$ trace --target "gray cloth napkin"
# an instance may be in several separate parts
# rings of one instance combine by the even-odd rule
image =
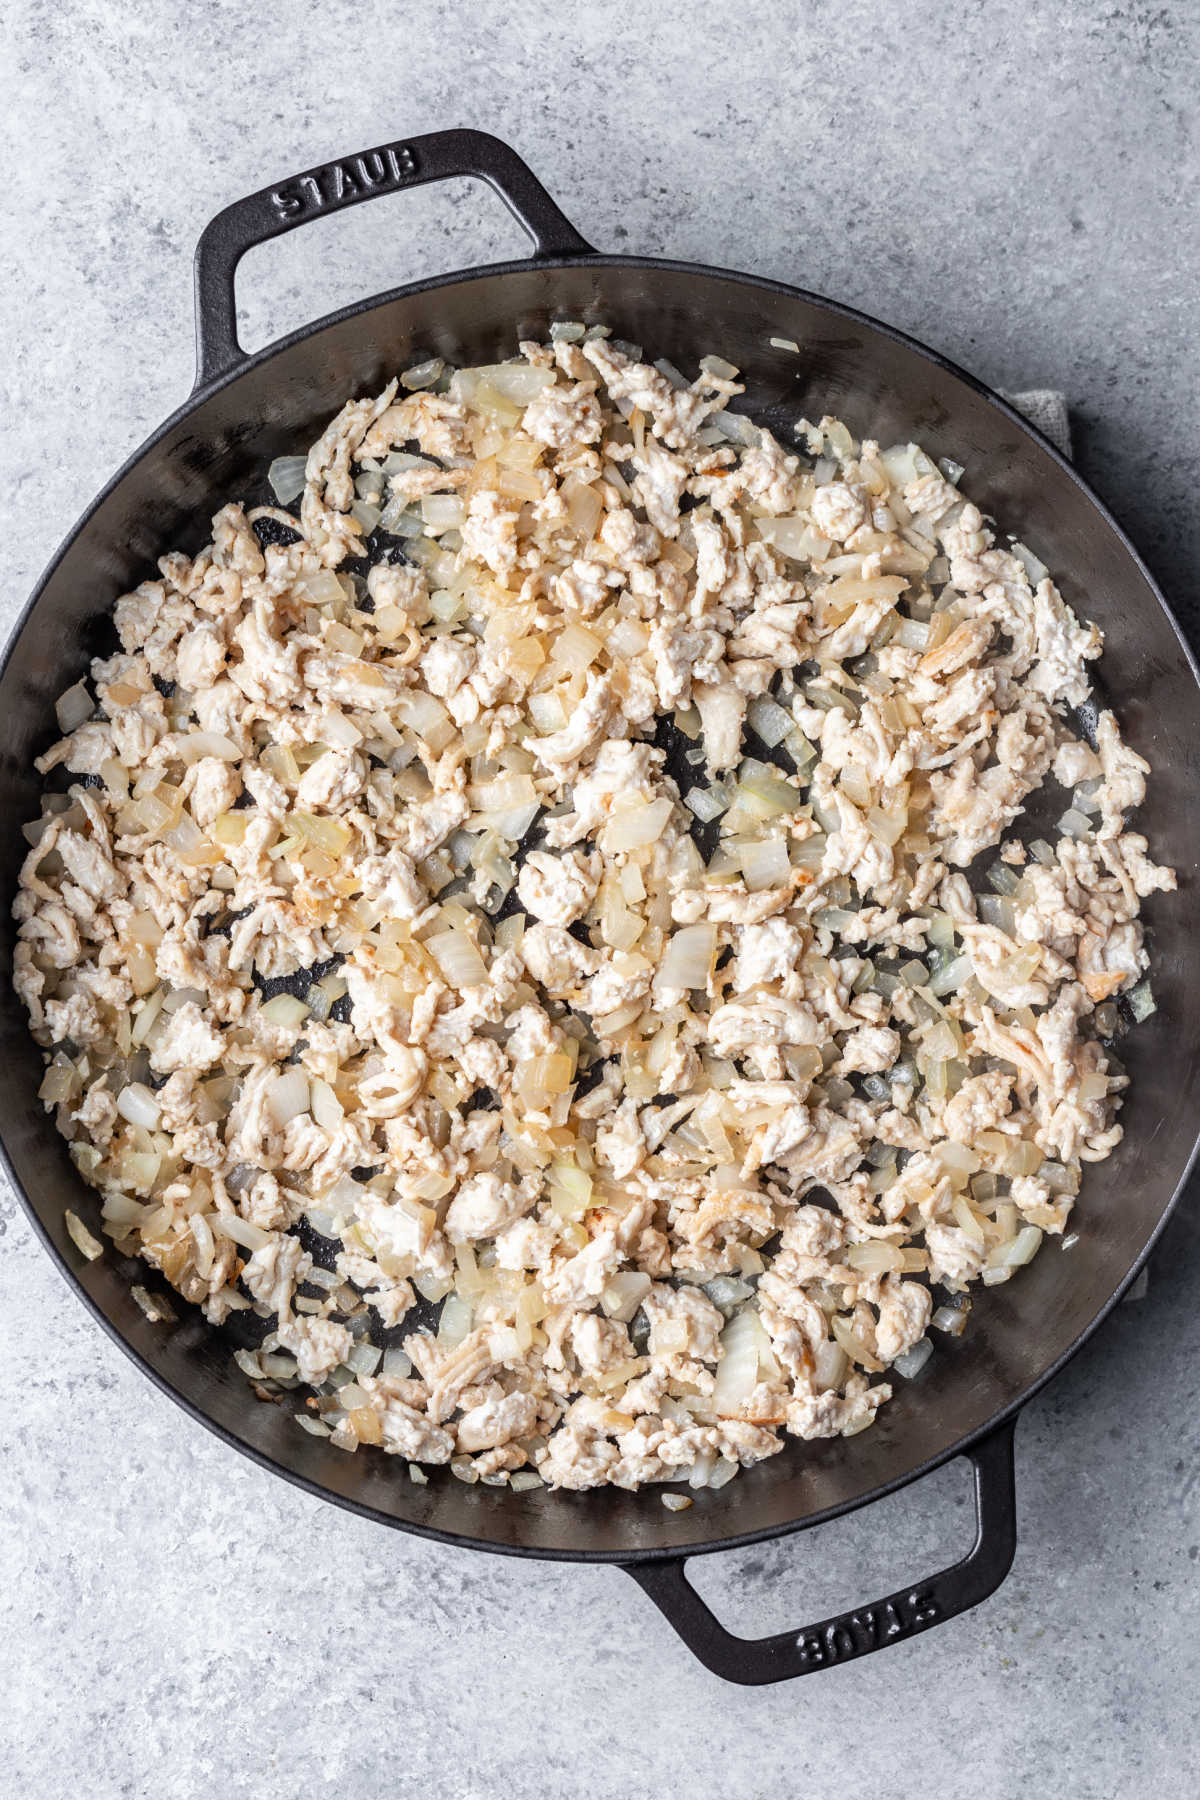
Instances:
[[[1047,389],[1037,389],[1018,392],[1001,392],[1002,397],[1021,413],[1067,457],[1072,455],[1069,414],[1065,397],[1061,392]]]

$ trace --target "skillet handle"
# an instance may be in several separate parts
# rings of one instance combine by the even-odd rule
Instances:
[[[964,1559],[918,1585],[905,1588],[877,1602],[801,1629],[755,1640],[741,1638],[725,1629],[684,1576],[685,1558],[625,1565],[699,1660],[720,1678],[742,1685],[765,1685],[843,1663],[936,1626],[980,1603],[998,1588],[1012,1565],[1016,1544],[1013,1444],[1015,1421],[1008,1421],[966,1453],[974,1466],[977,1530],[975,1545]]]
[[[497,137],[473,130],[455,129],[392,142],[315,168],[231,204],[213,218],[199,238],[194,263],[198,390],[233,369],[246,356],[238,341],[234,279],[239,260],[251,248],[313,219],[385,194],[435,181],[474,176],[489,183],[532,239],[536,258],[558,258],[592,253],[592,247],[581,237],[517,153]]]

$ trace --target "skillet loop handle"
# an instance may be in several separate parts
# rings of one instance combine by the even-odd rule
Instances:
[[[235,368],[246,355],[238,342],[234,280],[239,260],[250,248],[317,218],[387,193],[451,178],[477,177],[492,186],[533,241],[536,258],[557,258],[594,253],[522,160],[506,143],[489,134],[465,129],[434,133],[389,143],[310,170],[231,204],[211,220],[198,242],[194,266],[198,390]]]
[[[685,1578],[685,1558],[626,1565],[628,1573],[641,1585],[696,1657],[717,1676],[740,1685],[765,1685],[844,1663],[932,1628],[979,1604],[998,1588],[1012,1565],[1016,1544],[1013,1444],[1015,1421],[1008,1421],[967,1453],[974,1467],[977,1538],[967,1557],[918,1585],[905,1588],[874,1603],[794,1631],[754,1640],[737,1637],[723,1626]]]

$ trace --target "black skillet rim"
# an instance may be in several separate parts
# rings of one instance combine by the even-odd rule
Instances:
[[[1060,1373],[1111,1313],[1142,1270],[1180,1200],[1200,1152],[1200,1127],[1168,1202],[1130,1268],[1087,1326],[1015,1399],[979,1427],[910,1470],[860,1496],[843,1500],[801,1519],[694,1544],[613,1550],[544,1549],[536,1546],[494,1543],[434,1526],[397,1519],[368,1503],[338,1494],[282,1464],[206,1414],[203,1409],[153,1368],[91,1297],[38,1216],[8,1154],[0,1116],[0,1162],[34,1232],[71,1288],[114,1343],[162,1393],[222,1442],[263,1468],[316,1498],[393,1529],[454,1547],[525,1559],[620,1566],[664,1562],[742,1548],[788,1536],[848,1514],[899,1491],[974,1448],[1011,1420]],[[337,310],[261,348],[207,384],[197,385],[185,401],[131,454],[90,503],[58,547],[10,631],[0,659],[1,678],[47,586],[62,559],[104,501],[146,455],[203,402],[244,375],[325,328],[365,314],[392,301],[489,276],[578,267],[645,268],[723,279],[815,306],[838,318],[874,331],[917,354],[979,395],[1053,459],[1113,532],[1163,612],[1199,689],[1200,668],[1167,599],[1126,532],[1073,464],[1034,425],[984,383],[949,358],[906,333],[857,309],[783,282],[684,260],[595,254],[528,258],[468,268],[402,285]]]

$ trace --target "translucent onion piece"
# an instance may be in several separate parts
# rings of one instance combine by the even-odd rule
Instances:
[[[267,476],[268,482],[277,501],[282,506],[286,506],[300,497],[305,489],[307,456],[301,455],[276,458],[268,467]]]
[[[135,1082],[126,1085],[117,1096],[117,1110],[130,1124],[148,1129],[157,1128],[160,1116],[159,1103],[151,1090],[143,1084]]]
[[[973,966],[969,956],[961,955],[943,963],[933,974],[928,985],[929,992],[939,997],[955,992],[973,974]]]
[[[661,836],[671,815],[672,803],[668,797],[650,802],[627,804],[612,811],[599,834],[600,845],[605,854],[612,855],[641,848],[656,843]]]
[[[652,1284],[650,1276],[634,1271],[626,1271],[615,1274],[601,1294],[601,1306],[606,1316],[623,1323],[631,1321]]]
[[[425,946],[436,962],[447,984],[454,990],[483,985],[487,980],[487,967],[475,942],[464,930],[452,930],[436,934],[427,939]]]
[[[747,718],[751,727],[768,747],[773,748],[781,744],[794,728],[793,716],[768,696],[756,696],[748,705]]]
[[[266,1108],[273,1123],[280,1128],[284,1127],[294,1118],[308,1111],[310,1103],[310,1086],[308,1074],[300,1067],[294,1066],[286,1069],[276,1077],[267,1093]]]
[[[723,437],[730,441],[748,448],[757,448],[761,442],[762,436],[761,430],[746,416],[725,411],[719,411],[711,415],[710,426]]]
[[[400,375],[400,386],[409,391],[419,391],[431,387],[439,380],[445,369],[445,363],[441,358],[435,357],[414,365]]]
[[[757,530],[760,537],[783,555],[798,561],[822,562],[828,555],[831,548],[830,540],[821,536],[807,520],[797,517],[764,518],[757,521]]]
[[[717,934],[715,926],[707,922],[677,929],[669,940],[657,979],[662,988],[689,989],[704,989],[707,985],[716,948]]]
[[[260,1016],[271,1024],[292,1028],[300,1026],[308,1016],[309,1009],[305,1001],[284,992],[275,996],[261,1007]]]
[[[1152,1015],[1157,1009],[1149,979],[1144,977],[1128,994],[1128,1001],[1135,1022],[1140,1022]]]
[[[439,1343],[448,1348],[453,1348],[462,1343],[472,1328],[473,1307],[454,1291],[446,1296],[439,1322],[437,1336]]]
[[[720,1335],[721,1355],[711,1401],[714,1412],[721,1417],[737,1417],[760,1379],[759,1370],[760,1342],[766,1336],[755,1311],[748,1309],[735,1314]]]
[[[64,692],[54,704],[59,729],[65,734],[70,733],[93,716],[95,704],[82,680]]]
[[[1038,584],[1048,578],[1049,570],[1022,542],[1014,541],[1011,547],[1012,555],[1023,565],[1031,586],[1036,588]]]
[[[908,1350],[895,1358],[892,1367],[904,1378],[913,1379],[925,1365],[933,1353],[933,1344],[929,1338],[923,1337]]]
[[[684,797],[685,803],[701,823],[710,823],[727,810],[730,804],[730,796],[727,789],[721,784],[714,784],[707,788],[696,787],[691,789]]]
[[[1058,822],[1058,830],[1065,835],[1077,839],[1086,838],[1092,832],[1092,825],[1088,815],[1071,806],[1061,817]]]
[[[103,1246],[88,1229],[81,1219],[72,1211],[68,1209],[64,1213],[64,1222],[68,1233],[76,1247],[90,1262],[96,1260],[103,1255]]]

